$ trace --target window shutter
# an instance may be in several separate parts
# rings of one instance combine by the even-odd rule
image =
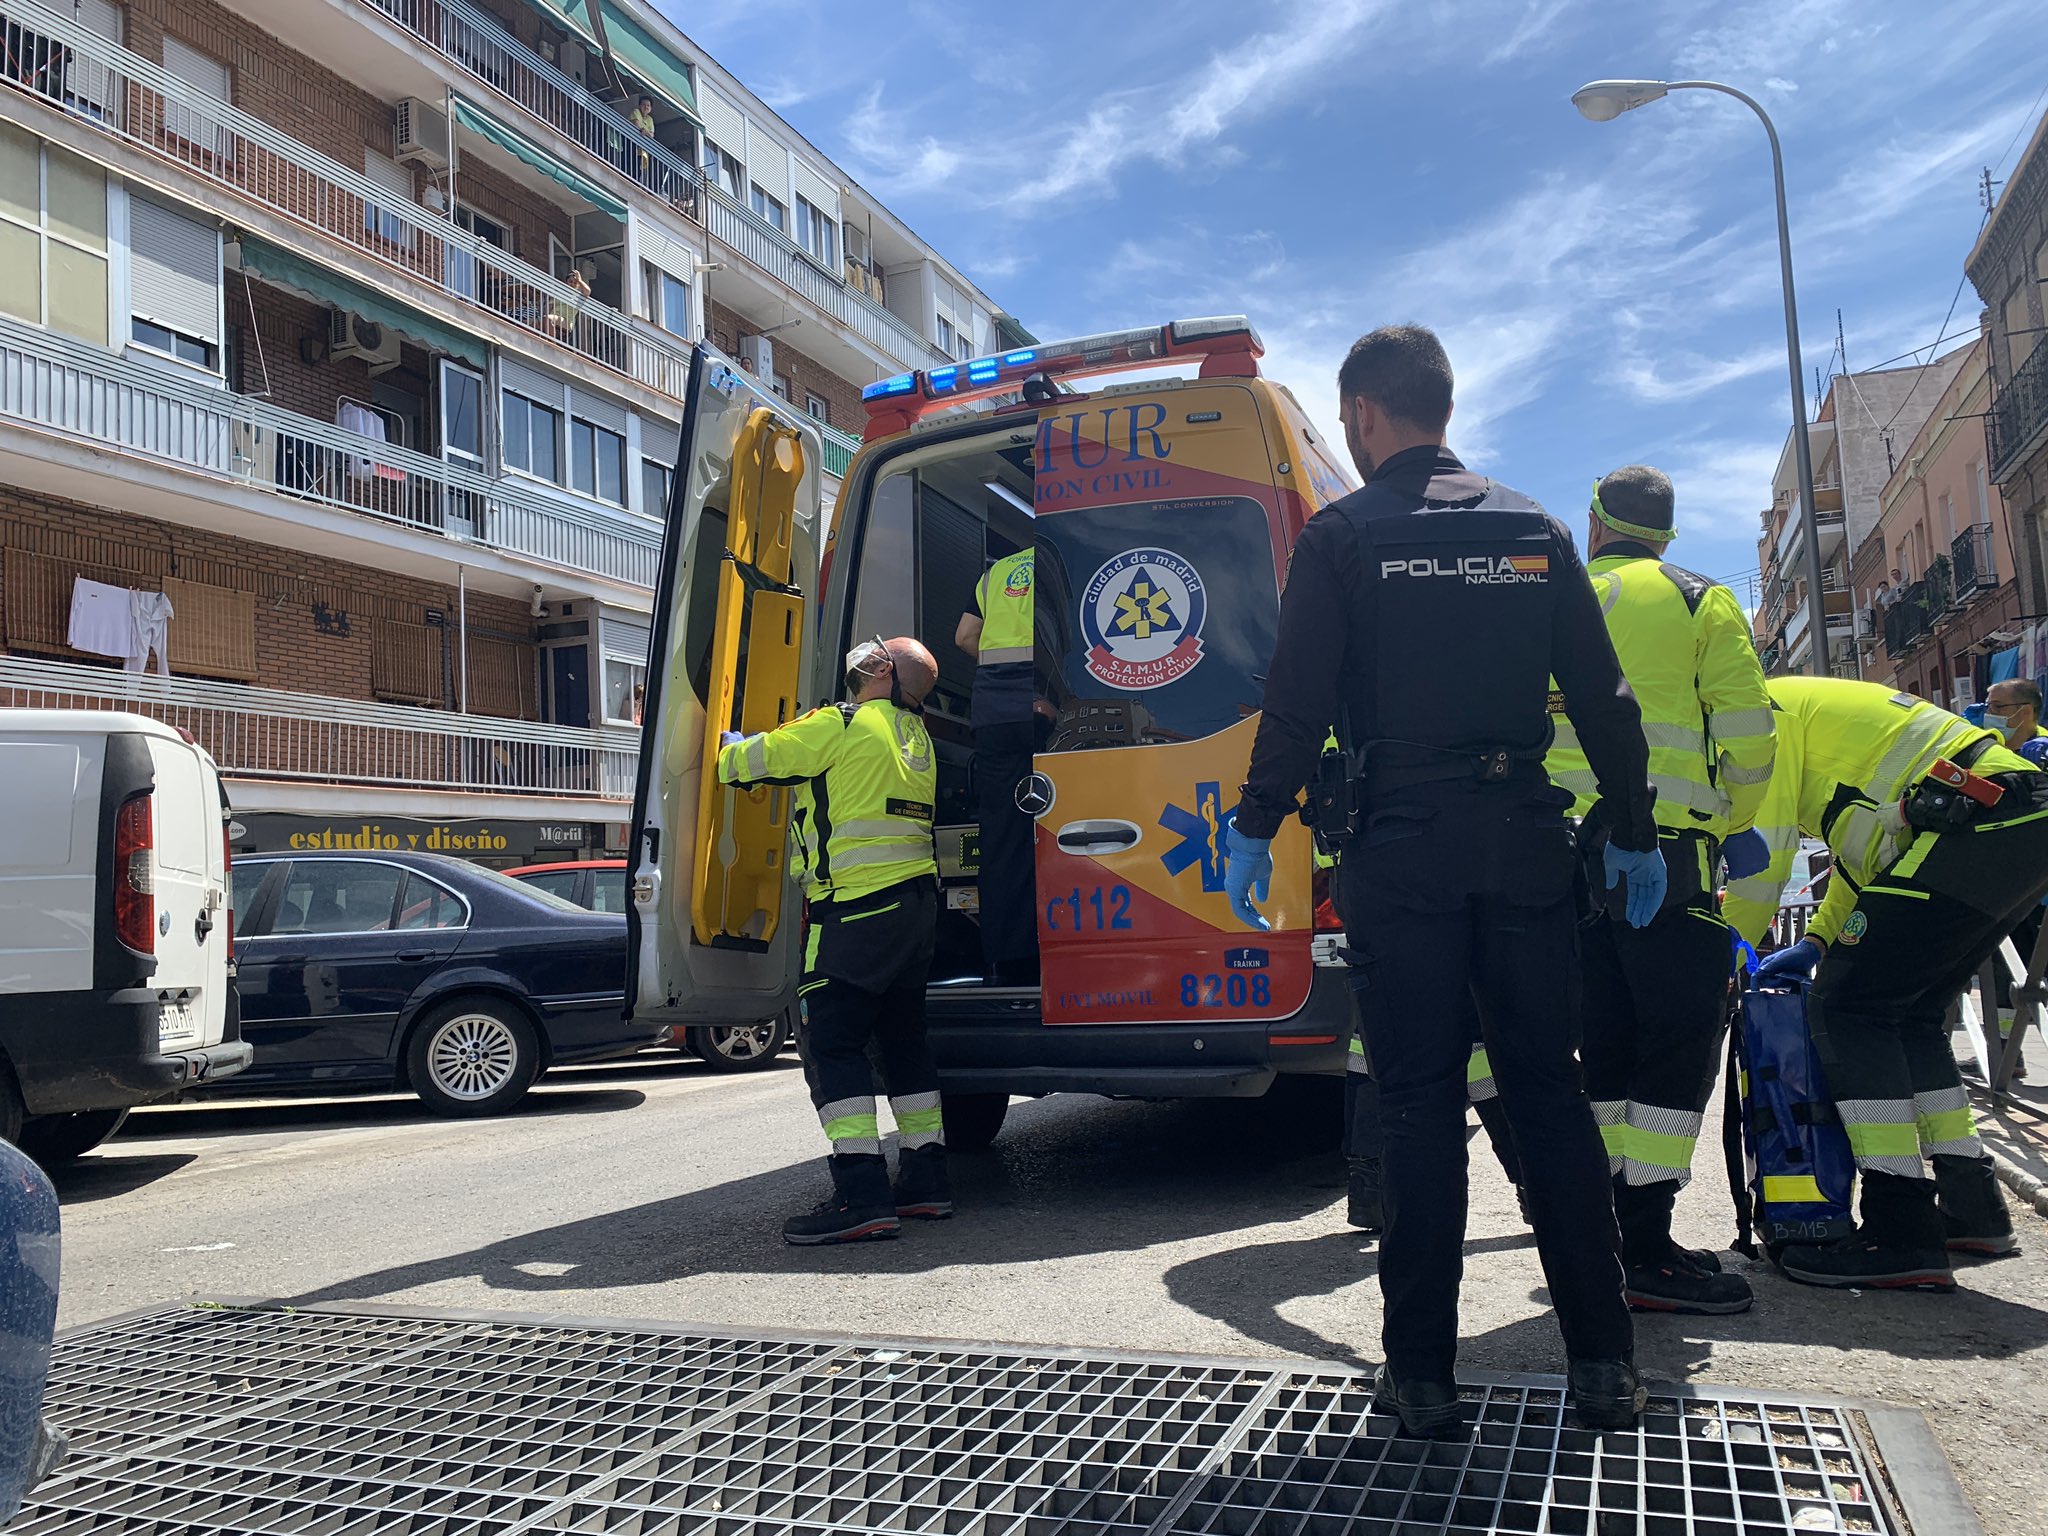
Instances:
[[[218,345],[220,339],[221,250],[219,230],[214,223],[204,223],[145,198],[130,194],[130,249],[131,305],[134,315],[196,339]]]
[[[70,65],[68,79],[71,91],[80,104],[107,120],[118,120],[122,89],[118,78],[109,66],[91,59],[75,58]],[[118,45],[123,41],[123,12],[116,0],[74,0],[74,21],[83,29]]]
[[[572,386],[570,397],[571,414],[593,424],[604,427],[622,436],[626,436],[628,411],[623,404],[591,391]]]
[[[736,160],[744,161],[748,153],[746,141],[746,119],[740,111],[707,87],[700,92],[699,103],[705,135]]]
[[[500,383],[504,388],[558,409],[562,408],[567,388],[565,381],[554,375],[528,365],[510,355],[500,355]]]
[[[749,164],[749,178],[793,213],[789,166],[790,156],[787,150],[757,130],[753,133],[749,148],[751,158]]]
[[[254,593],[176,579],[165,579],[162,589],[172,602],[173,614],[168,627],[168,662],[175,673],[246,682],[257,680]]]
[[[695,257],[690,247],[661,230],[643,221],[640,226],[640,252],[644,261],[684,282],[691,281],[695,268]]]
[[[606,657],[630,660],[635,663],[645,664],[651,650],[651,627],[647,624],[606,617],[602,624],[602,649]]]
[[[641,421],[640,446],[641,456],[672,470],[679,455],[680,447],[680,425],[642,416]]]
[[[381,699],[430,707],[442,706],[442,632],[427,625],[380,619],[374,621],[372,632],[372,692]]]
[[[168,73],[223,103],[231,101],[231,83],[228,65],[168,35],[163,41],[163,66]],[[226,153],[226,140],[223,128],[209,121],[193,109],[173,102],[165,105],[164,125],[169,135],[207,149],[218,156]]]
[[[516,719],[537,719],[535,649],[529,645],[471,635],[468,648],[469,680],[469,708],[472,713]]]
[[[837,223],[840,215],[838,186],[799,157],[794,164],[795,183],[794,190],[828,218]]]

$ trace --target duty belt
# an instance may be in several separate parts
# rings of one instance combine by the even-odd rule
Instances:
[[[1505,783],[1514,777],[1518,764],[1541,764],[1550,749],[1550,740],[1536,747],[1485,746],[1476,748],[1451,748],[1392,739],[1382,739],[1366,743],[1360,777],[1367,795],[1439,782]],[[1424,755],[1422,760],[1404,764],[1387,762],[1388,748]]]

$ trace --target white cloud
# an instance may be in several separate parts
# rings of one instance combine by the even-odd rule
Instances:
[[[1566,9],[1569,0],[1531,0],[1520,20],[1506,38],[1487,52],[1482,59],[1482,64],[1491,67],[1518,59],[1526,53],[1538,50],[1536,44],[1553,42],[1555,24]]]

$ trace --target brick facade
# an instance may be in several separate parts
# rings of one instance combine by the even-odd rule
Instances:
[[[789,343],[781,336],[772,337],[775,371],[790,378],[792,403],[802,410],[807,392],[826,400],[830,414],[829,424],[844,432],[858,433],[865,418],[859,387],[837,376]],[[710,299],[706,299],[707,340],[731,356],[737,356],[739,336],[753,333],[757,323]]]
[[[137,516],[11,490],[0,494],[0,565],[24,553],[103,579],[151,589],[172,578],[254,595],[256,686],[356,700],[372,700],[372,637],[378,620],[421,626],[430,607],[446,616],[446,643],[454,653],[459,597],[453,586]],[[533,646],[534,623],[524,602],[473,590],[467,597],[471,636],[518,643],[521,674],[533,680],[519,714],[537,719],[537,656]],[[5,604],[7,585],[0,581],[0,636],[7,637],[6,651],[91,661],[62,648],[16,645]],[[324,633],[316,626],[315,607],[347,617],[348,634]],[[444,677],[442,707],[455,707]]]

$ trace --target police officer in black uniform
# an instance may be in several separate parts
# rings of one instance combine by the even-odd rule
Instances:
[[[1442,444],[1452,405],[1452,369],[1428,329],[1406,325],[1377,330],[1355,344],[1338,376],[1347,441],[1367,485],[1309,521],[1295,547],[1250,770],[1230,836],[1227,886],[1240,919],[1264,927],[1249,899],[1271,875],[1270,839],[1317,765],[1331,719],[1343,721],[1356,823],[1344,851],[1347,939],[1384,1113],[1387,1226],[1378,1268],[1386,1307],[1378,1398],[1412,1433],[1439,1437],[1462,1432],[1454,1368],[1466,1200],[1467,986],[1476,998],[1492,1071],[1525,1166],[1527,1202],[1567,1350],[1572,1398],[1583,1423],[1606,1429],[1632,1424],[1642,1408],[1605,1151],[1575,1061],[1574,853],[1565,814],[1573,799],[1544,775],[1551,676],[1597,777],[1611,840],[1604,873],[1639,925],[1654,915],[1664,887],[1644,733],[1587,576],[1565,528],[1531,500],[1466,469]]]

